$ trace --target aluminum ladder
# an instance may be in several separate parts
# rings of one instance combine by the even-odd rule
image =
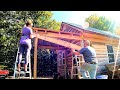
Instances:
[[[82,74],[81,75],[80,69],[84,61],[83,56],[84,55],[79,54],[81,55],[75,55],[73,54],[72,58],[72,62],[71,75],[71,79],[83,79]],[[90,77],[88,73],[86,72],[88,79]],[[75,78],[75,76],[76,76],[76,77]]]
[[[31,68],[31,62],[30,53],[29,56],[27,63],[28,62],[27,68],[27,72],[24,71],[24,66],[25,60],[24,62],[25,57],[24,59],[25,55],[22,55],[22,59],[20,63],[21,64],[21,68],[19,69],[21,69],[19,73],[18,71],[18,67],[17,69],[18,63],[18,57],[19,53],[19,49],[18,47],[17,56],[16,54],[16,59],[14,67],[14,71],[13,78],[16,79],[32,79]]]

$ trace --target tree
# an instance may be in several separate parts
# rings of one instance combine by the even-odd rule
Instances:
[[[92,15],[87,18],[86,19],[85,21],[89,23],[89,27],[90,27],[102,30],[107,31],[113,32],[115,28],[115,22],[109,19],[104,16],[99,16],[96,14],[94,14]]]
[[[118,35],[120,35],[120,26],[118,26],[115,30],[115,34]]]

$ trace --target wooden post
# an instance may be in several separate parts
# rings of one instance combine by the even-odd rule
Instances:
[[[36,79],[37,75],[37,51],[38,39],[36,36],[34,39],[35,40],[34,43],[34,79]]]
[[[65,79],[67,79],[67,65],[66,54],[66,50],[64,51],[65,63],[65,67],[64,65],[65,69]]]

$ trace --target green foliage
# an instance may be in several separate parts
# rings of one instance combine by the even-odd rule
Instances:
[[[13,71],[14,64],[16,56],[18,44],[20,37],[20,33],[22,28],[25,24],[26,19],[32,19],[33,21],[34,26],[37,27],[51,29],[59,30],[60,28],[60,23],[55,21],[56,20],[51,20],[53,14],[49,11],[0,11],[0,18],[1,16],[0,25],[0,62],[1,62],[6,66],[7,64],[8,68],[9,71],[9,69]],[[33,57],[33,52],[32,55]]]
[[[102,30],[107,31],[113,32],[115,28],[115,24],[114,21],[113,21],[109,19],[104,16],[99,16],[96,14],[94,14],[92,15],[87,18],[86,19],[85,21],[89,22],[89,27],[90,27]]]
[[[8,66],[0,65],[0,70],[1,70],[7,67]]]

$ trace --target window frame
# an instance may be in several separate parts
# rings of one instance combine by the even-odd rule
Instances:
[[[107,46],[107,51],[108,59],[109,63],[114,63],[115,62],[115,58],[113,46],[109,44],[105,46]],[[110,61],[109,55],[113,55],[113,61]],[[111,47],[113,52],[108,52],[109,50],[109,45]]]

